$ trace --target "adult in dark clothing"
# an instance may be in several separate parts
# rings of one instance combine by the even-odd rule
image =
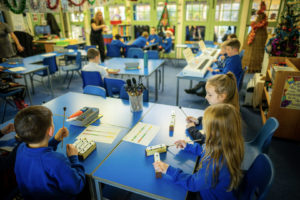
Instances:
[[[60,29],[53,14],[51,13],[47,13],[46,20],[47,20],[47,24],[50,26],[51,30],[51,34],[55,34],[55,35],[59,36],[60,32]]]
[[[91,21],[91,30],[90,39],[91,45],[96,45],[98,46],[101,57],[101,62],[103,63],[105,59],[104,38],[103,40],[103,36],[102,33],[106,28],[106,24],[105,26],[103,16],[101,11],[97,11],[94,17]]]
[[[18,39],[20,43],[24,48],[24,51],[20,52],[17,53],[18,56],[25,57],[32,56],[33,54],[33,36],[25,32],[21,31],[15,31],[14,33]]]

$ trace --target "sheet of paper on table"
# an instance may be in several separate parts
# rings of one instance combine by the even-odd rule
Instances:
[[[125,141],[132,142],[134,143],[143,145],[148,146],[149,144],[159,131],[160,127],[158,126],[153,125],[140,122],[135,125],[135,126],[124,138],[123,140]]]
[[[14,72],[23,71],[27,69],[23,67],[22,67],[16,67],[12,68],[9,68],[10,71]]]
[[[111,144],[115,139],[120,132],[121,130],[121,128],[111,125],[105,124],[101,124],[98,126],[91,125],[86,128],[77,138],[78,139],[83,137],[87,139],[87,140],[91,140],[96,142],[100,142],[107,143]]]

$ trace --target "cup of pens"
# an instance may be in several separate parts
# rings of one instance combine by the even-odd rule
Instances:
[[[131,112],[138,112],[143,110],[143,92],[145,89],[144,85],[141,83],[137,84],[136,79],[134,78],[132,78],[132,83],[130,79],[127,79],[125,87],[125,89],[129,97],[130,107]]]

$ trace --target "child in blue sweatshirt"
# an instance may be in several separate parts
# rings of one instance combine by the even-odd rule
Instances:
[[[24,142],[18,147],[15,165],[15,173],[19,189],[25,199],[75,199],[76,195],[80,193],[84,187],[85,183],[85,173],[84,168],[79,162],[77,149],[71,144],[67,144],[67,157],[61,153],[55,152],[57,146],[61,140],[69,134],[67,128],[61,128],[54,137],[54,127],[52,119],[52,112],[47,108],[43,106],[30,106],[20,111],[16,116],[14,123],[16,133]]]
[[[195,174],[189,174],[185,173],[180,169],[175,168],[163,162],[159,161],[153,163],[155,170],[169,176],[173,182],[179,185],[189,191],[196,192],[200,195],[202,200],[213,199],[220,199],[224,200],[229,199],[236,199],[234,190],[238,188],[242,175],[240,168],[244,154],[244,145],[241,130],[241,123],[239,111],[233,106],[229,104],[215,104],[217,105],[212,105],[205,110],[203,121],[203,127],[206,134],[206,144],[201,147],[198,143],[192,144],[187,144],[183,139],[175,142],[176,146],[182,148],[186,151],[197,155],[201,158],[198,169]]]
[[[131,47],[142,48],[144,48],[147,43],[147,40],[149,36],[148,32],[144,31],[142,34],[142,36],[138,37],[131,45]]]

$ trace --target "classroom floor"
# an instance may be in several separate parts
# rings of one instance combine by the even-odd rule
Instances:
[[[300,157],[300,144],[296,142],[275,138],[273,138],[269,151],[269,155],[274,164],[275,172],[275,177],[274,182],[266,199],[278,200],[281,199],[287,199],[292,200],[300,199],[299,185],[300,175],[300,163],[298,160]],[[176,74],[180,72],[185,65],[185,61],[180,61],[178,66],[171,62],[168,62],[165,66],[165,88],[163,92],[159,91],[159,94],[157,103],[171,105],[175,105],[176,87]],[[246,137],[247,141],[254,137],[262,125],[260,114],[258,109],[254,109],[251,107],[245,107],[241,106],[241,112],[243,123],[247,128]],[[65,73],[57,73],[52,81],[54,90],[55,97],[62,95],[69,91],[82,93],[82,80],[76,73],[72,81],[69,89],[66,89],[67,85],[63,83]],[[205,109],[208,105],[204,98],[193,95],[185,94],[184,89],[189,87],[189,81],[185,80],[180,80],[180,105],[183,107],[187,107],[199,109]],[[148,199],[139,195],[116,189],[109,187],[104,187],[103,190],[106,198],[120,200],[126,199],[133,200],[140,199],[138,200]],[[34,81],[35,85],[36,93],[32,96],[33,104],[41,104],[50,100],[53,98],[48,90],[44,88],[42,84]],[[14,117],[17,112],[16,108],[8,107],[4,121],[8,120]],[[149,98],[151,102],[154,102],[154,73],[150,79],[150,91]],[[244,81],[244,88],[248,81],[252,76],[252,74],[246,74]],[[240,96],[241,104],[243,104],[243,97],[245,93],[245,89],[243,89]],[[23,79],[16,80],[22,84]],[[45,83],[47,83],[47,78],[45,78]],[[3,102],[0,100],[1,107]]]

